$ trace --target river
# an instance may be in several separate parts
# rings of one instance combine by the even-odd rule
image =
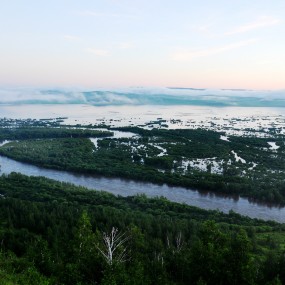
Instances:
[[[45,118],[68,117],[64,120],[64,124],[80,124],[84,125],[95,124],[105,124],[115,127],[144,125],[148,128],[157,125],[145,125],[146,123],[160,119],[164,119],[169,128],[173,129],[182,128],[195,128],[200,127],[217,131],[223,131],[227,135],[241,135],[248,133],[248,129],[262,130],[262,133],[254,133],[250,135],[270,136],[269,131],[273,125],[281,130],[280,133],[285,134],[285,108],[258,108],[230,107],[184,106],[113,106],[99,107],[88,105],[25,105],[0,105],[0,112],[3,118],[24,119],[30,118],[37,119]],[[263,204],[252,203],[244,198],[223,196],[177,187],[138,182],[116,178],[97,177],[46,169],[19,162],[0,156],[1,173],[19,172],[26,175],[47,177],[55,180],[67,182],[93,189],[108,191],[116,195],[127,196],[139,194],[145,194],[150,197],[163,196],[172,201],[195,206],[205,209],[217,209],[226,213],[231,210],[249,217],[285,223],[285,208],[280,208]],[[124,136],[131,137],[133,133],[125,133]],[[96,147],[98,139],[92,139]]]
[[[191,190],[180,187],[172,187],[165,185],[159,185],[151,183],[136,182],[131,180],[116,178],[110,178],[70,173],[70,172],[47,169],[24,163],[18,162],[0,155],[1,174],[8,174],[12,172],[16,172],[31,176],[41,176],[63,182],[66,182],[85,187],[92,190],[103,190],[117,195],[126,196],[130,196],[138,194],[146,194],[148,197],[163,196],[169,200],[174,202],[183,203],[205,209],[219,210],[226,213],[232,210],[242,215],[248,216],[252,218],[257,218],[265,220],[272,220],[283,223],[285,222],[285,208],[273,207],[266,205],[249,202],[246,198],[236,198],[221,196],[211,193],[205,193],[195,190]]]

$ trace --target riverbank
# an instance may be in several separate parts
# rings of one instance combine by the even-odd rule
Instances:
[[[202,192],[195,190],[191,190],[180,187],[172,187],[165,185],[159,185],[151,183],[136,182],[131,180],[116,178],[109,178],[101,176],[95,176],[79,174],[63,171],[53,170],[35,166],[25,163],[18,162],[0,155],[1,174],[7,174],[15,172],[30,176],[41,176],[55,180],[85,187],[91,190],[103,190],[119,196],[133,196],[139,194],[144,194],[149,197],[158,197],[162,196],[173,202],[183,203],[205,209],[218,210],[225,213],[232,211],[248,217],[266,220],[273,220],[281,223],[285,223],[285,208],[275,207],[271,205],[252,203],[244,198],[236,198],[216,195],[212,193]]]

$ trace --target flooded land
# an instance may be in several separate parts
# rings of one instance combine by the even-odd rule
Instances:
[[[224,212],[233,211],[253,217],[284,222],[284,202],[285,153],[284,136],[285,109],[280,108],[211,107],[179,106],[174,107],[162,106],[137,106],[97,107],[86,105],[46,105],[36,106],[32,105],[16,106],[1,106],[3,117],[0,121],[2,128],[0,151],[1,155],[1,173],[19,172],[29,175],[39,175],[84,186],[88,188],[108,191],[118,195],[127,196],[144,193],[148,196],[163,196],[172,201],[196,206],[207,209],[217,209]],[[21,164],[15,160],[21,161],[29,164]],[[64,171],[65,175],[55,171]]]

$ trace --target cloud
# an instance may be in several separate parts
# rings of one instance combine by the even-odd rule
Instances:
[[[115,13],[107,13],[95,11],[82,11],[78,13],[82,16],[91,16],[95,17],[110,18],[126,18],[133,19],[138,18],[136,17],[138,16],[129,14]]]
[[[103,49],[87,48],[86,51],[90,53],[97,55],[95,56],[100,56],[102,57],[110,55],[108,50]]]
[[[81,38],[76,36],[70,35],[64,35],[64,39],[68,40],[69,41],[80,41],[81,39]]]
[[[0,88],[0,105],[11,104],[86,104],[98,106],[143,105],[192,105],[215,106],[271,106],[280,107],[285,106],[285,97],[284,99],[285,90],[273,91],[266,91],[226,89],[211,89],[179,88],[175,89],[163,88],[128,88],[120,90],[100,90],[94,91],[66,89],[27,89],[23,88],[9,89]]]
[[[133,43],[129,42],[124,42],[120,43],[118,47],[120,48],[118,49],[131,49],[135,47],[135,45]]]
[[[193,27],[194,31],[202,35],[209,37],[209,38],[213,38],[217,36],[218,35],[214,32],[213,31],[214,26],[215,26],[213,22],[209,22],[211,23],[204,24],[199,26],[195,26]]]
[[[16,88],[12,89],[0,89],[0,105],[3,104],[72,104],[76,103],[78,104],[82,104],[86,103],[86,98],[82,93],[78,92],[72,92],[64,90],[44,90],[24,88]]]
[[[196,58],[203,57],[205,57],[218,54],[243,47],[246,46],[253,44],[258,41],[256,40],[258,39],[251,39],[243,41],[242,41],[222,46],[206,49],[197,50],[193,51],[185,50],[177,52],[176,52],[172,55],[172,59],[177,61],[192,60]]]
[[[277,18],[265,16],[266,17],[261,17],[257,20],[253,22],[241,26],[236,28],[233,30],[226,33],[224,34],[227,35],[231,35],[244,33],[261,28],[278,25],[280,22],[281,24],[281,20]]]

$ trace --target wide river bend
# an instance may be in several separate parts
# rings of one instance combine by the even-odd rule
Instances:
[[[216,195],[212,193],[205,193],[195,190],[191,190],[180,187],[172,187],[165,185],[159,185],[151,183],[147,183],[117,178],[108,178],[104,177],[70,173],[70,172],[47,169],[16,161],[0,155],[1,174],[8,174],[12,172],[16,172],[31,176],[41,176],[63,182],[66,182],[85,187],[92,190],[103,190],[117,195],[126,196],[130,196],[138,194],[145,194],[150,197],[163,196],[169,200],[174,202],[183,203],[205,209],[217,209],[223,212],[227,213],[232,210],[242,215],[248,216],[252,218],[257,218],[267,220],[272,220],[283,223],[285,222],[285,208],[276,207],[249,202],[246,198],[235,198]]]

